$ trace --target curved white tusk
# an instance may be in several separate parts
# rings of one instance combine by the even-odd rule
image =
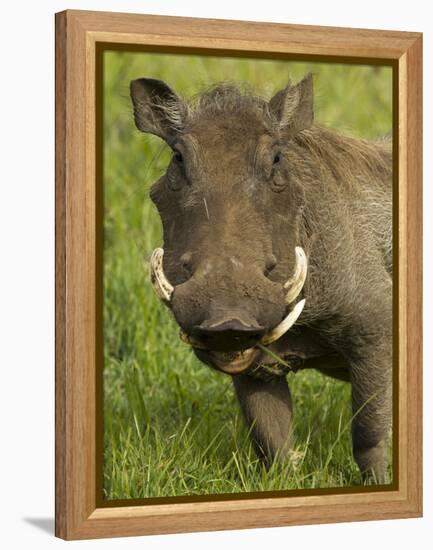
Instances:
[[[154,289],[159,298],[168,304],[171,300],[174,289],[165,276],[163,268],[163,259],[164,251],[162,248],[158,248],[153,251],[150,260],[150,271],[151,281]]]
[[[305,298],[297,303],[291,312],[273,329],[269,332],[263,336],[260,343],[265,346],[270,344],[282,337],[295,323],[299,317],[304,307],[305,303]]]
[[[293,276],[286,281],[283,288],[287,290],[286,298],[286,302],[289,304],[293,302],[297,297],[300,293],[305,282],[307,273],[308,263],[307,258],[304,251],[302,247],[295,247],[296,261],[295,270]]]

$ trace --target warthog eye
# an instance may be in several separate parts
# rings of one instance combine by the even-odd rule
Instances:
[[[280,162],[281,158],[281,153],[277,153],[277,155],[276,153],[273,159],[273,163],[274,165]]]
[[[177,163],[182,164],[183,162],[183,157],[181,153],[177,150],[174,150],[173,153],[173,157],[174,159]]]

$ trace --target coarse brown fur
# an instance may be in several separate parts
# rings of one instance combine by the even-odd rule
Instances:
[[[171,308],[181,328],[188,334],[198,334],[213,352],[194,350],[201,359],[215,368],[215,356],[221,361],[232,352],[252,347],[263,333],[277,325],[288,312],[283,285],[293,271],[295,246],[302,246],[308,255],[308,274],[302,293],[307,303],[295,327],[269,347],[298,368],[315,367],[334,376],[352,381],[354,455],[363,473],[383,482],[386,476],[388,435],[391,427],[392,317],[392,156],[390,141],[368,141],[351,138],[313,124],[312,79],[310,75],[296,85],[290,84],[268,101],[228,84],[218,84],[189,103],[180,99],[164,82],[142,78],[130,84],[137,128],[161,136],[175,151],[166,174],[152,187],[151,196],[161,215],[164,232],[164,271],[175,288]],[[232,378],[247,423],[251,425],[257,450],[265,455],[285,454],[290,444],[291,397],[284,375],[262,376],[271,360],[261,352],[248,371]],[[217,326],[226,327],[215,336],[211,328]]]

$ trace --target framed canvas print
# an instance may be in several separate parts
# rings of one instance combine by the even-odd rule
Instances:
[[[56,15],[56,535],[65,539],[73,539],[421,516],[422,506],[421,449],[421,267],[422,37],[419,33],[299,26],[67,10]]]

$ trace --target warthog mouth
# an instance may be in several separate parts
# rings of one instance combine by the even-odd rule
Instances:
[[[210,363],[222,371],[229,374],[238,374],[247,370],[256,363],[262,351],[258,345],[239,351],[235,351],[223,352],[210,349],[202,342],[188,335],[181,330],[180,335],[181,340],[191,346],[194,350],[197,356],[205,362]],[[297,303],[293,309],[277,326],[262,337],[258,343],[263,347],[268,346],[283,336],[296,321],[300,315],[305,304],[305,298]]]
[[[263,351],[259,348],[268,346],[283,336],[296,322],[301,314],[305,304],[305,299],[298,301],[283,320],[279,324],[262,336],[258,343],[260,347],[256,345],[247,349],[239,351],[216,351],[208,348],[204,343],[181,330],[180,339],[193,348],[197,356],[205,362],[228,374],[234,375],[246,372],[257,360]],[[165,251],[161,248],[156,248],[152,254],[150,264],[151,281],[158,296],[166,305],[170,306],[174,288],[167,279],[163,270],[163,255]],[[286,293],[286,303],[291,304],[299,295],[303,287],[307,273],[307,260],[304,250],[300,247],[295,247],[296,263],[294,272],[284,285]]]
[[[290,372],[296,372],[302,367],[303,359],[296,355],[292,355],[282,358],[274,354],[268,355],[269,350],[265,349],[268,353],[264,353],[265,348],[254,347],[240,352],[220,352],[193,348],[195,353],[200,360],[211,367],[217,370],[232,376],[243,374],[247,374],[256,378],[268,380],[277,376],[283,376]]]
[[[194,348],[194,350],[199,359],[213,367],[214,367],[228,374],[233,375],[239,374],[246,371],[258,358],[260,354],[260,350],[257,348],[250,348],[243,351],[229,352],[225,352],[208,350],[204,350],[200,348]]]

